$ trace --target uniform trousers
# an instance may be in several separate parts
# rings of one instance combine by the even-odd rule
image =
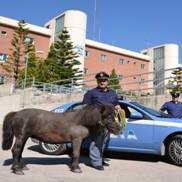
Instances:
[[[102,166],[103,164],[103,154],[104,150],[108,144],[109,140],[109,133],[107,129],[101,126],[100,126],[95,130],[97,131],[92,132],[91,137],[91,143],[89,149],[89,156],[91,161],[90,161],[92,166],[96,167],[97,166]]]

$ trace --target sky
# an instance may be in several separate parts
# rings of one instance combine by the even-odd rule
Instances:
[[[43,26],[48,21],[52,18],[60,14],[66,10],[74,9],[84,11],[87,15],[87,38],[106,43],[126,49],[135,51],[139,51],[149,47],[160,45],[166,43],[174,43],[179,45],[180,49],[180,56],[182,51],[182,1],[180,0],[0,0],[0,15],[18,20],[24,19],[27,23]],[[180,58],[180,63],[182,63],[182,59]]]

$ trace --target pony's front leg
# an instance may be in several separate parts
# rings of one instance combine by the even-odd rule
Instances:
[[[80,153],[80,149],[82,140],[82,138],[75,138],[75,140],[74,138],[72,142],[73,148],[73,154],[72,158],[71,171],[76,173],[80,173],[82,172],[78,164],[79,164]]]

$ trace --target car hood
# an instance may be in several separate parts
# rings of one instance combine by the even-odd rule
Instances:
[[[157,118],[156,120],[155,118],[155,122],[156,126],[157,124],[167,126],[178,127],[182,128],[182,119],[172,118]]]
[[[167,117],[165,118],[160,118],[161,121],[167,121],[171,122],[182,123],[182,119],[177,118],[173,118]],[[159,119],[159,118],[158,117],[158,119]]]

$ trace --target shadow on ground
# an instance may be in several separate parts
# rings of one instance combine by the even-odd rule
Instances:
[[[133,161],[140,161],[151,162],[155,163],[158,162],[162,162],[166,163],[171,164],[169,160],[164,156],[163,156],[148,154],[135,153],[119,152],[108,151],[104,153],[104,158],[105,156],[106,161],[108,161],[112,159],[117,159]],[[80,162],[85,164],[88,165],[90,164],[89,159],[89,157],[88,150],[82,149],[81,152],[81,157]],[[43,154],[40,148],[38,145],[34,145],[28,148],[28,149],[33,151],[41,153],[44,155],[48,156],[50,155],[45,154]],[[68,150],[67,150],[65,154],[68,154],[70,157],[72,153],[72,150],[70,149]],[[59,156],[58,154],[57,156]]]
[[[124,160],[137,161],[155,162],[159,162],[160,161],[164,162],[166,161],[165,157],[160,156],[156,155],[146,154],[134,153],[118,152],[105,152],[105,156],[108,158],[120,159]]]
[[[29,150],[43,154],[44,157],[23,157],[23,162],[24,160],[25,164],[29,164],[48,165],[66,165],[70,166],[71,161],[71,157],[72,152],[71,150],[67,150],[65,154],[66,154],[69,156],[67,157],[59,155],[49,156],[51,155],[44,154],[42,152],[39,146],[38,145],[34,145],[28,148],[28,150]],[[140,161],[151,162],[155,163],[158,162],[162,162],[169,163],[170,164],[166,157],[159,156],[155,155],[145,154],[134,153],[116,152],[108,152],[108,151],[104,153],[104,156],[107,162],[113,159],[118,159],[132,161]],[[80,164],[81,163],[83,163],[88,166],[90,164],[87,150],[81,150]],[[5,166],[13,164],[12,163],[12,159],[8,159],[4,161],[4,164]]]
[[[117,159],[133,161],[139,161],[154,162],[163,162],[171,164],[165,156],[154,155],[148,154],[133,153],[121,152],[112,152],[108,151],[104,153],[104,158],[105,156],[106,161],[108,161],[112,159]],[[81,153],[81,162],[86,164],[87,166],[89,163],[88,150],[83,150],[82,148]],[[43,153],[38,145],[35,145],[28,148],[28,149],[36,152]],[[65,154],[68,154],[70,157],[72,153],[72,150],[67,150]],[[49,156],[49,155],[44,154],[44,155]]]
[[[71,151],[69,150],[64,154],[68,154],[68,157],[63,156],[59,155],[47,155],[42,153],[38,145],[34,145],[28,148],[28,150],[29,150],[43,154],[43,157],[23,157],[23,160],[25,164],[29,164],[46,165],[66,165],[70,166],[71,162]],[[80,157],[80,163],[84,163],[85,165],[89,165],[89,158],[85,155],[84,155]],[[13,161],[12,158],[10,159],[6,159],[3,164],[4,166],[8,166],[12,164]]]

